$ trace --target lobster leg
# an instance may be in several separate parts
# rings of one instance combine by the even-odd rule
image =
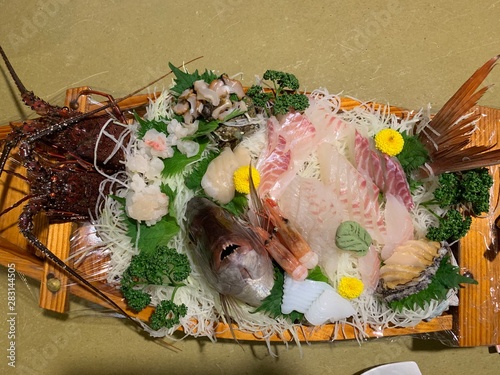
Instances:
[[[78,110],[78,99],[82,96],[94,94],[97,95],[102,96],[108,99],[109,103],[112,104],[111,108],[113,113],[115,117],[121,121],[122,123],[126,123],[126,120],[115,99],[112,95],[104,92],[91,89],[86,89],[88,90],[83,90],[79,92],[76,98],[71,101],[70,106],[73,110]]]
[[[3,172],[6,162],[9,156],[11,151],[15,148],[23,136],[15,129],[14,131],[9,134],[5,140],[5,141],[2,152],[0,156],[0,177]]]

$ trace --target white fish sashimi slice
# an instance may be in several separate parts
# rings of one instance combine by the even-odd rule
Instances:
[[[336,229],[342,220],[342,214],[332,202],[333,197],[327,186],[315,179],[296,176],[295,178],[284,191],[279,203],[280,208],[285,216],[293,223],[309,245],[313,251],[317,253],[321,259],[331,258],[335,258],[336,251],[334,246]]]
[[[392,194],[399,197],[403,202],[408,210],[412,209],[414,206],[413,198],[411,194],[408,182],[404,171],[401,165],[395,157],[390,157],[384,153],[385,169],[385,173],[386,185],[384,191],[388,194]]]
[[[331,108],[327,108],[316,100],[312,99],[310,101],[310,106],[305,110],[305,115],[315,127],[317,131],[316,134],[317,142],[321,142],[324,141],[332,143],[340,142],[351,135],[352,127],[340,118],[335,115],[331,112]]]
[[[375,241],[382,242],[385,230],[385,226],[378,202],[379,196],[379,188],[370,180],[365,179],[363,175],[349,162],[345,156],[338,152],[334,145],[327,143],[322,143],[318,148],[318,160],[320,167],[322,182],[329,187],[330,192],[335,198],[335,206],[344,212],[343,220],[352,220],[357,222],[364,227]]]
[[[382,190],[384,190],[385,182],[384,177],[383,166],[380,158],[376,151],[371,148],[369,139],[363,136],[357,131],[355,133],[355,141],[354,148],[355,160],[357,168],[362,174],[369,178]]]
[[[285,150],[286,146],[285,138],[279,137],[275,147],[269,154],[264,157],[261,157],[258,161],[256,167],[259,171],[261,176],[260,185],[258,189],[260,195],[265,196],[277,183],[289,169],[291,158],[291,150]]]
[[[404,170],[396,158],[377,152],[370,144],[369,140],[356,131],[354,147],[355,163],[358,170],[374,182],[382,192],[398,196],[405,205],[408,210],[413,208],[414,204]]]

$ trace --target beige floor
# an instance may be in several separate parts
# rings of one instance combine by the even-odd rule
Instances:
[[[430,103],[437,109],[473,71],[489,58],[500,52],[500,3],[492,1],[365,1],[354,0],[340,4],[336,1],[245,1],[239,0],[201,1],[149,1],[141,4],[128,0],[103,2],[56,0],[29,1],[20,0],[15,2],[0,1],[0,42],[27,87],[42,97],[56,100],[61,98],[66,88],[86,84],[119,95],[141,86],[165,71],[169,60],[176,64],[201,55],[205,56],[190,67],[215,69],[232,74],[244,72],[243,82],[251,83],[254,76],[272,68],[294,72],[307,90],[324,85],[333,92],[340,92],[363,99],[373,99],[410,108],[419,108]],[[359,374],[362,370],[381,363],[415,359],[424,374],[498,374],[500,355],[489,354],[487,348],[461,349],[447,347],[434,340],[416,340],[411,338],[381,339],[359,345],[353,342],[340,342],[303,345],[302,352],[294,345],[273,347],[280,355],[272,359],[264,345],[236,344],[232,342],[211,343],[203,340],[186,340],[178,344],[181,353],[173,353],[148,341],[121,320],[109,317],[89,316],[85,306],[73,302],[71,315],[63,317],[41,311],[36,304],[37,287],[18,281],[17,370],[7,368],[6,271],[0,267],[0,348],[0,373],[5,374],[160,374]],[[0,77],[0,124],[20,118],[27,113],[12,90],[10,79]],[[484,97],[482,104],[498,107],[500,103],[500,90],[493,88]],[[491,84],[500,82],[500,70],[495,70],[486,82]]]

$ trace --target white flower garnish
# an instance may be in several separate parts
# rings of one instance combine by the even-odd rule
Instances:
[[[144,145],[147,146],[147,151],[153,156],[164,158],[168,158],[173,156],[174,152],[169,141],[164,133],[159,132],[155,129],[149,129],[145,134],[143,138]]]
[[[139,173],[143,175],[149,180],[157,179],[160,175],[164,167],[163,161],[158,157],[152,157],[148,155],[141,148],[136,154],[132,154],[128,156],[125,165],[129,172],[135,173]]]
[[[126,198],[126,207],[127,215],[132,218],[139,221],[143,221],[148,225],[153,225],[160,221],[162,217],[168,213],[169,201],[168,196],[160,191],[159,185],[155,184],[148,185],[139,174],[133,174],[130,189],[127,193]]]

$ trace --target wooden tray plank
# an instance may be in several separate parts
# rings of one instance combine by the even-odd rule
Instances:
[[[41,279],[39,304],[42,308],[56,312],[63,313],[67,311],[69,300],[68,284],[69,280],[68,275],[55,265],[49,260],[44,260],[43,274]],[[59,223],[57,224],[51,224],[49,227],[47,246],[55,255],[64,260],[68,258],[70,253],[70,246],[69,239],[71,236],[73,229],[72,223]],[[58,283],[58,286],[53,283]]]
[[[500,185],[500,170],[497,166],[490,169],[494,179],[494,185],[492,189],[492,210],[486,217],[474,219],[469,234],[461,240],[459,250],[459,264],[464,272],[470,272],[479,283],[478,285],[470,285],[461,289],[459,294],[460,302],[458,309],[458,318],[455,323],[455,328],[460,346],[496,345],[500,343],[500,256],[495,255],[499,250],[499,244],[495,227],[495,220],[500,214],[500,208],[498,204]],[[500,110],[482,107],[477,108],[483,116],[478,125],[482,131],[475,133],[474,144],[480,145],[497,143],[496,148],[500,148],[500,134],[498,126],[500,122]]]

